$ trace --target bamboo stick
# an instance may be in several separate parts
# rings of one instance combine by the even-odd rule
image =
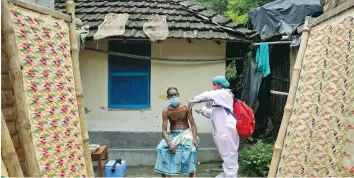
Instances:
[[[15,32],[12,26],[10,15],[8,9],[8,0],[2,0],[1,4],[2,32],[5,39],[6,52],[9,58],[9,66],[10,74],[13,85],[14,94],[15,102],[17,117],[16,119],[18,124],[20,136],[25,152],[25,157],[28,170],[29,177],[40,177],[40,171],[38,161],[36,157],[35,150],[31,134],[31,123],[28,116],[26,105],[25,95],[25,91],[20,61],[18,50],[15,39]]]
[[[56,18],[61,19],[67,22],[71,22],[71,18],[70,15],[62,13],[58,11],[57,11],[47,8],[31,3],[20,0],[8,0],[9,2],[14,4],[23,8],[30,9],[31,11],[35,11],[42,14],[49,15]],[[81,20],[75,19],[77,24],[82,25],[82,24]]]
[[[292,41],[276,41],[274,42],[267,42],[257,43],[253,43],[252,46],[258,46],[262,44],[263,43],[267,43],[269,45],[284,44],[291,44]]]
[[[8,171],[7,173],[12,177],[23,177],[23,173],[14,147],[12,142],[11,137],[6,124],[3,114],[1,113],[2,120],[1,123],[1,150],[2,160],[4,163],[4,164]]]
[[[85,112],[83,104],[83,91],[82,87],[80,71],[79,67],[78,50],[76,35],[76,23],[77,22],[73,21],[69,24],[70,32],[71,53],[73,67],[73,71],[75,83],[75,88],[79,113],[81,133],[83,145],[84,155],[86,166],[87,177],[94,177],[94,173],[92,163],[91,156],[91,152],[89,148],[89,137],[88,132],[85,115]],[[66,3],[66,10],[68,14],[70,14],[72,19],[75,19],[75,3],[71,0],[67,0]]]
[[[302,34],[301,42],[298,55],[295,64],[289,93],[286,104],[284,109],[284,113],[279,131],[275,145],[272,159],[271,164],[268,175],[268,177],[275,177],[277,172],[277,170],[281,155],[284,141],[287,129],[292,112],[297,88],[301,70],[303,58],[304,58],[306,48],[309,36],[309,31],[311,30],[307,27],[310,19],[309,17],[306,17],[305,26],[304,24],[305,29]]]
[[[7,169],[5,165],[4,164],[3,159],[1,159],[1,176],[4,177],[9,177]]]
[[[284,92],[274,91],[275,90],[270,90],[270,93],[274,95],[288,96],[288,93]]]

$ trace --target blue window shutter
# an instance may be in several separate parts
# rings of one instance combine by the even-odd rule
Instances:
[[[124,108],[129,109],[150,108],[150,86],[151,62],[150,60],[138,59],[109,55],[109,95],[108,102],[109,108]],[[111,51],[146,56],[150,56],[151,47],[150,42],[146,41],[130,41],[127,43],[122,43],[122,41],[115,40],[117,41],[109,41],[109,50]]]

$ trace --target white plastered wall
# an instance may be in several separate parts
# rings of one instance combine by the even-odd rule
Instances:
[[[114,109],[112,110],[108,108],[108,58],[107,54],[94,52],[86,50],[80,50],[80,65],[84,94],[84,105],[87,109],[88,113],[86,115],[89,131],[121,131],[144,132],[160,132],[162,120],[161,116],[163,108],[168,105],[168,102],[160,97],[165,96],[167,88],[171,86],[177,87],[181,95],[181,100],[185,102],[189,100],[194,96],[204,91],[211,89],[212,82],[212,78],[217,75],[223,75],[225,72],[225,61],[209,63],[192,63],[152,61],[151,66],[151,108],[142,110],[124,110]],[[151,48],[151,57],[158,57],[197,59],[224,58],[226,51],[226,42],[218,44],[211,40],[194,40],[190,44],[187,40],[177,39],[170,39],[160,43],[152,43]],[[211,124],[209,120],[195,113],[194,117],[197,122],[198,132],[211,133]],[[98,42],[94,42],[88,45],[91,47],[107,50],[107,40],[102,40]]]

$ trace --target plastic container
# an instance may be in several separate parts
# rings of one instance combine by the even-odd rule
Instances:
[[[105,172],[105,177],[126,177],[126,165],[127,161],[125,160],[118,159],[116,160],[109,160],[105,166],[104,170]]]

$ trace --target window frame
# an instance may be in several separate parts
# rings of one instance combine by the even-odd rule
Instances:
[[[147,72],[111,72],[111,60],[117,60],[118,56],[108,54],[108,108],[111,109],[150,109],[151,107],[151,60],[149,60],[149,62]],[[112,83],[112,78],[113,76],[118,77],[138,77],[147,76],[147,85],[146,89],[147,97],[147,104],[122,104],[116,105],[118,104],[112,104],[113,100],[111,96],[112,91],[111,87],[113,86]],[[146,43],[149,53],[148,55],[150,58],[151,54],[151,44],[149,41],[143,40],[132,40],[125,42],[122,41],[124,40],[111,40],[109,41],[108,42],[108,48],[111,49],[110,45],[112,41],[117,41],[124,45],[124,44],[128,43],[129,44]],[[138,59],[141,60],[146,60],[144,59]],[[123,53],[125,52],[120,52]],[[141,54],[136,54],[139,55]]]

